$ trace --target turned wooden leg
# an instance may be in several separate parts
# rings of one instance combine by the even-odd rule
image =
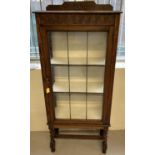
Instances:
[[[55,139],[51,140],[50,144],[51,152],[55,152],[55,140],[53,140]]]
[[[105,154],[107,151],[107,140],[108,128],[106,128],[101,132],[100,130],[100,135],[101,133],[103,137],[102,148],[102,152]]]
[[[51,152],[55,152],[55,143],[54,136],[55,132],[54,134],[54,129],[50,130],[50,137],[51,139],[50,144]]]
[[[102,152],[105,154],[107,150],[107,141],[103,141],[102,144]]]

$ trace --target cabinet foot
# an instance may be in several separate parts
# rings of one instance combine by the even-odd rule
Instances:
[[[52,140],[50,143],[51,152],[55,152],[55,140]]]
[[[102,152],[105,154],[107,150],[107,143],[108,142],[104,141],[102,143]]]

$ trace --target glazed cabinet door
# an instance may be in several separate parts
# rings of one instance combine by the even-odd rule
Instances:
[[[48,31],[46,32],[47,40],[47,49],[49,57],[48,56],[52,82],[51,80],[52,98],[52,103],[55,115],[55,119],[66,119],[96,120],[102,120],[104,104],[104,87],[105,67],[106,61],[107,45],[108,31]]]

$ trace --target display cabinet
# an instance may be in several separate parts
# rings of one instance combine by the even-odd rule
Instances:
[[[45,101],[47,118],[47,122],[50,132],[51,141],[50,143],[51,151],[55,152],[55,138],[69,138],[98,139],[102,140],[103,153],[105,153],[107,148],[107,134],[110,123],[110,117],[112,97],[113,84],[115,65],[116,53],[119,25],[120,11],[113,11],[111,5],[98,5],[93,2],[66,2],[62,5],[51,5],[47,6],[47,11],[41,11],[35,12],[37,25],[38,36],[41,66]]]

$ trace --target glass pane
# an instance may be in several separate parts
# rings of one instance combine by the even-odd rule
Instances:
[[[70,73],[70,92],[86,92],[86,67],[80,66],[71,66],[69,67]]]
[[[97,65],[104,65],[105,63],[106,52],[107,38],[107,32],[89,32],[88,35],[88,64]]]
[[[68,63],[72,65],[87,65],[85,64],[92,65],[105,65],[106,48],[107,42],[106,43],[107,36],[107,32],[60,32],[54,32],[50,33],[50,42],[53,53],[52,51],[51,56],[51,64],[68,64]]]
[[[69,88],[68,73],[68,67],[66,66],[54,66],[53,69],[54,72],[52,73],[54,74],[53,77],[53,92],[69,92]]]
[[[86,119],[86,95],[84,94],[71,94],[71,118],[74,119]]]
[[[58,119],[70,119],[70,113],[69,100],[69,96],[68,94],[58,93],[56,94],[55,95],[55,117]]]
[[[53,80],[52,87],[53,85],[53,91],[56,97],[55,98],[56,107],[55,108],[56,114],[56,118],[73,119],[85,119],[83,120],[92,119],[102,119],[102,110],[104,90],[104,78],[105,62],[106,54],[107,46],[106,48],[107,42],[107,32],[48,32],[48,42],[50,57]]]
[[[85,32],[70,32],[68,33],[69,49],[69,63],[72,64],[86,64],[87,46],[87,33]]]
[[[68,63],[67,54],[67,37],[66,32],[52,32],[50,35],[50,40],[51,38],[50,43],[52,48],[51,57],[51,64],[66,64]]]
[[[88,79],[87,77],[88,81],[88,90],[87,88],[88,93],[103,93],[104,75],[104,67],[90,66],[92,67],[88,67]]]
[[[88,94],[87,99],[87,119],[101,119],[102,115],[102,108],[103,96],[98,94],[97,95],[93,94],[93,95]]]

